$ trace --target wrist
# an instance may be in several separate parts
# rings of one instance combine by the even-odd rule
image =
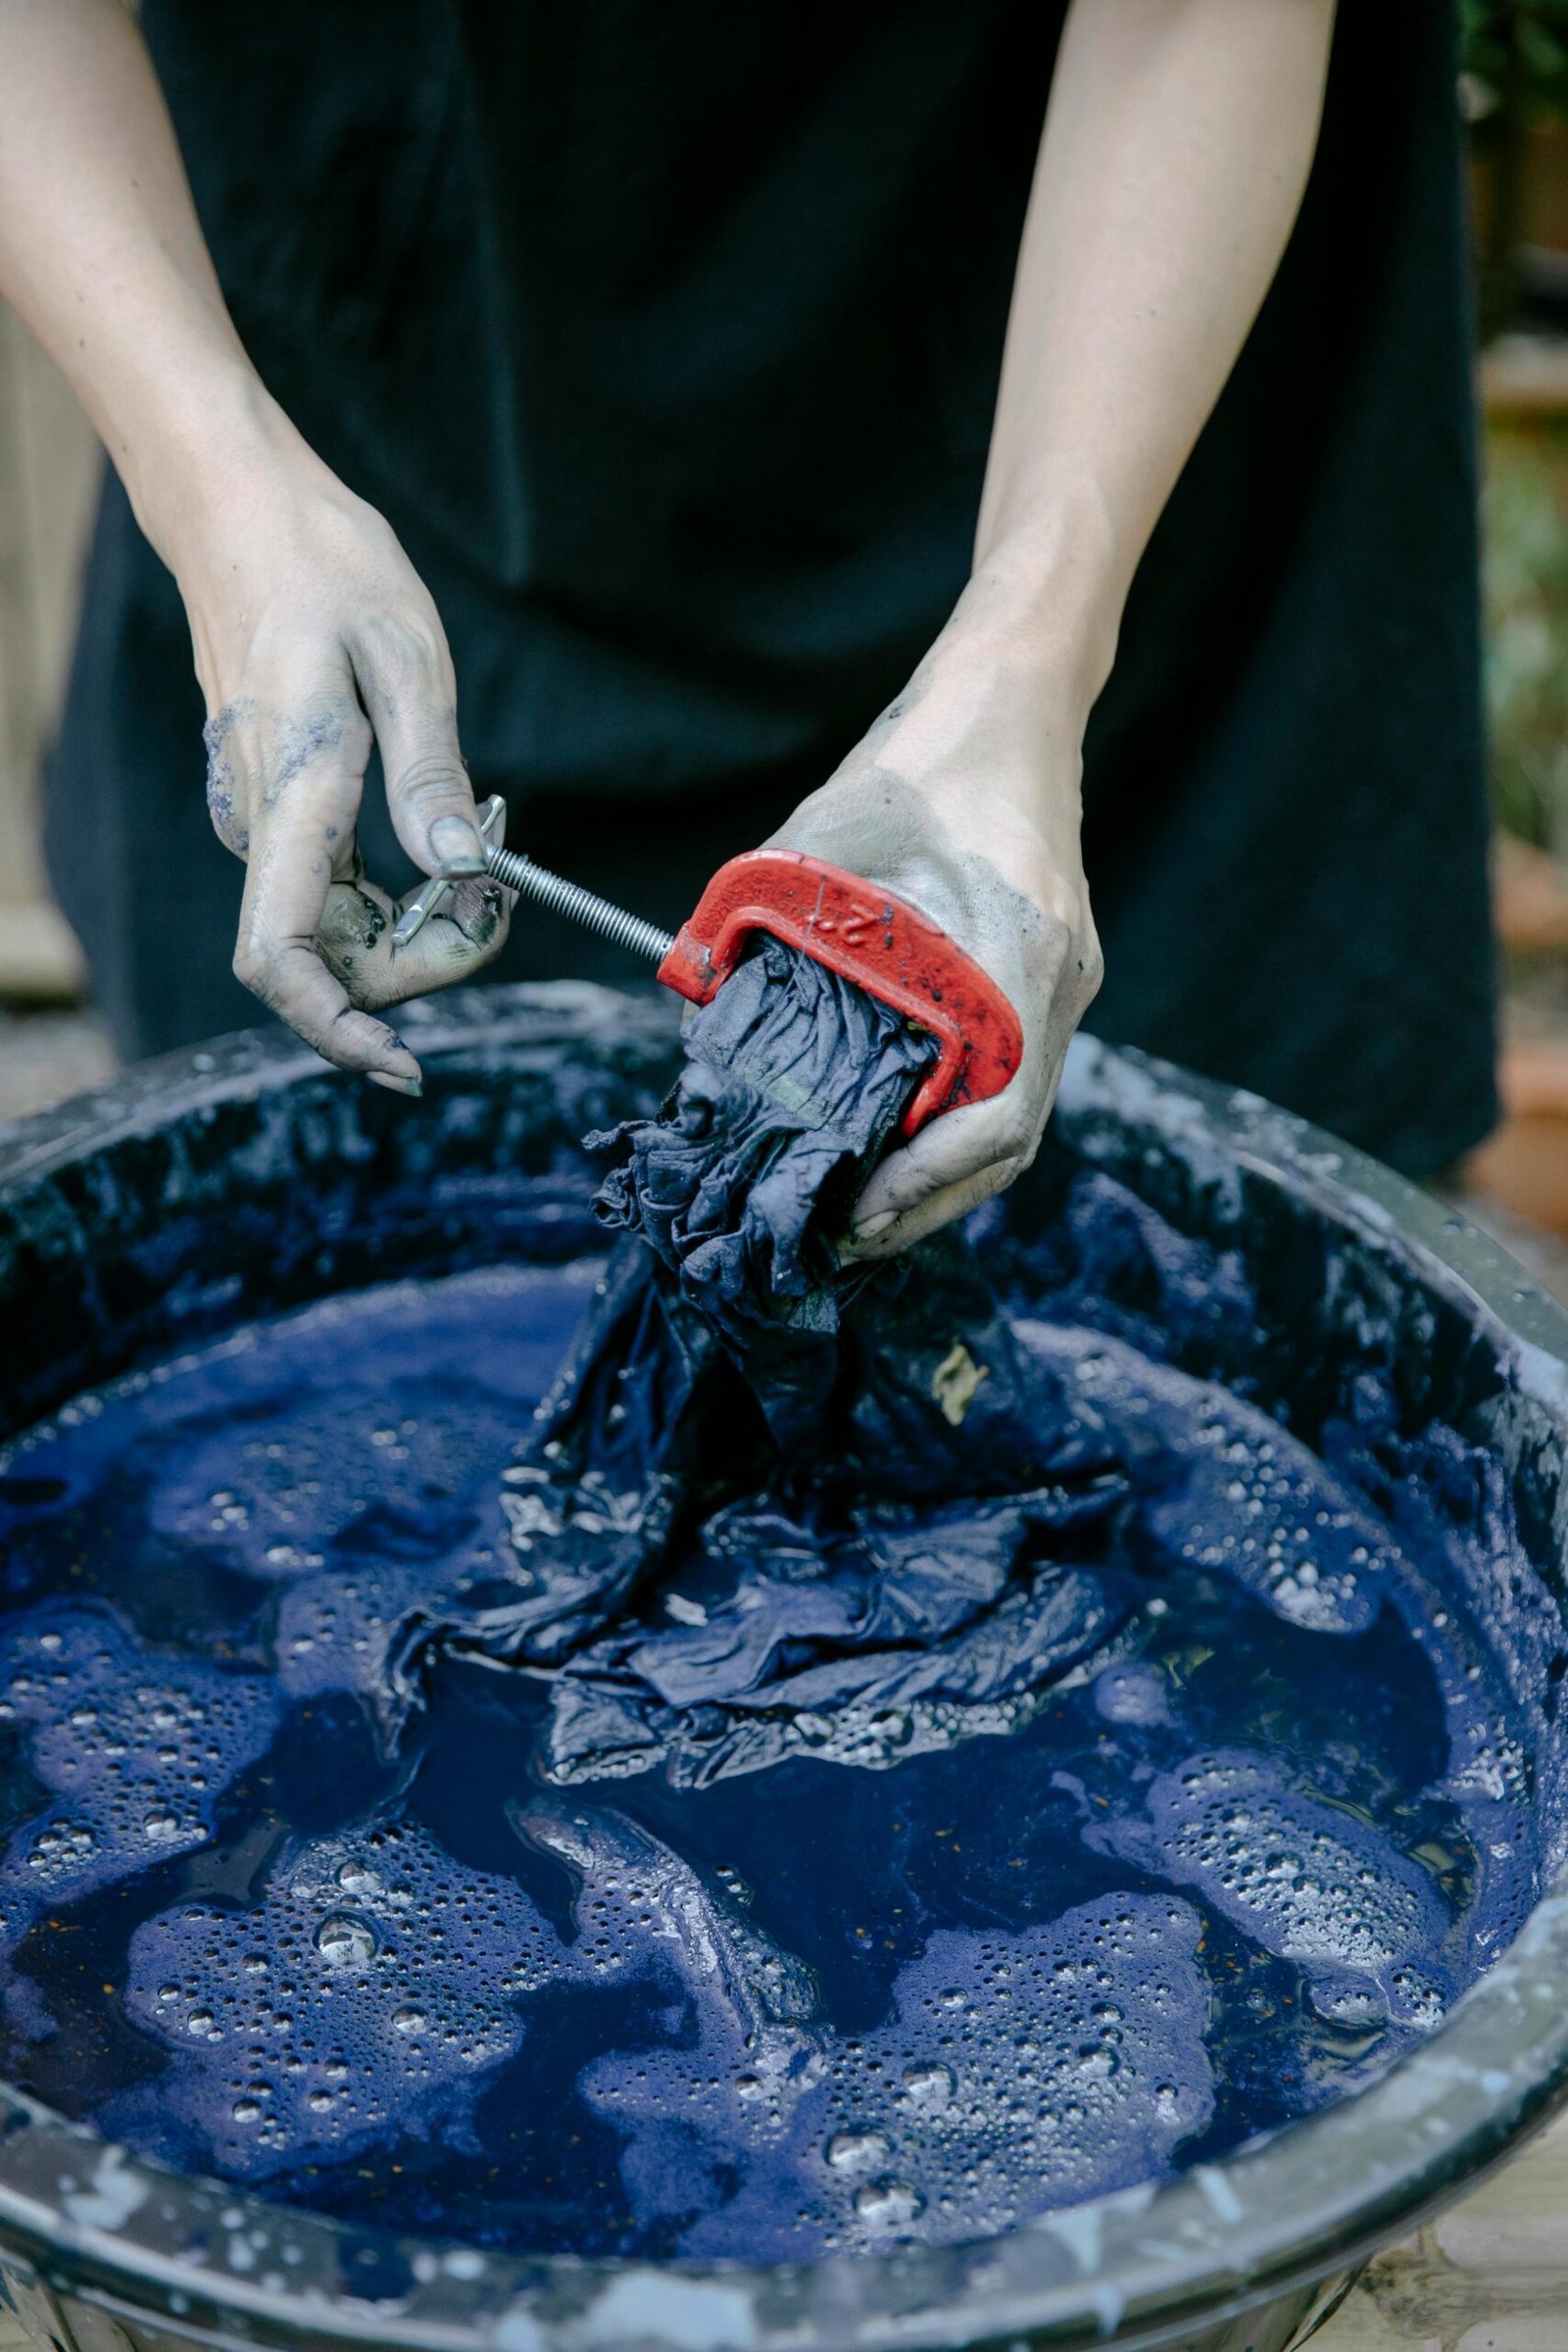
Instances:
[[[1026,490],[984,501],[972,573],[954,618],[1001,673],[1058,718],[1075,720],[1079,735],[1112,666],[1125,589],[1115,537],[1105,499],[1087,468],[1068,460],[1038,462]]]
[[[886,711],[865,746],[875,764],[913,785],[958,840],[990,839],[999,832],[1014,838],[1017,858],[1028,858],[1030,840],[1062,876],[1078,872],[1083,735],[1098,679],[1069,632],[1040,625],[1032,603],[998,571],[976,576],[906,691]]]
[[[234,541],[276,506],[281,476],[318,463],[241,353],[217,355],[171,391],[139,432],[123,434],[117,459],[139,522],[188,598],[207,576],[229,565]]]

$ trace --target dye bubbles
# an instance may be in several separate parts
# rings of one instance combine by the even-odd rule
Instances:
[[[1381,1602],[1383,1585],[1398,1561],[1386,1525],[1325,1470],[1322,1462],[1267,1415],[1217,1386],[1154,1363],[1132,1346],[1102,1334],[1019,1318],[1017,1336],[1029,1353],[1068,1378],[1129,1454],[1157,1446],[1170,1466],[1169,1473],[1142,1501],[1139,1524],[1154,1557],[1226,1575],[1291,1622],[1328,1634],[1364,1631]]]
[[[727,1966],[686,1975],[690,2018],[678,2048],[603,2057],[582,2078],[588,2104],[627,2132],[621,2170],[633,2210],[644,2223],[697,2207],[679,2241],[685,2255],[783,2260],[831,2251],[872,2251],[915,2233],[935,2243],[996,2232],[1026,2216],[1160,2175],[1178,2144],[1207,2123],[1213,2099],[1203,2034],[1208,1987],[1195,1961],[1201,1921],[1185,1902],[1118,1893],[1025,1934],[939,1932],[894,1982],[892,2020],[860,2035],[841,2036],[782,2017],[745,1972]]]
[[[0,1636],[0,1721],[24,1726],[26,1766],[52,1799],[10,1838],[0,1862],[0,1930],[9,1948],[38,1920],[118,1881],[204,1844],[212,1833],[220,1799],[233,1779],[268,1748],[281,1715],[275,1689],[266,1676],[220,1671],[201,1661],[152,1652],[114,1612],[42,1603],[11,1623]]]
[[[1430,1876],[1348,1808],[1330,1806],[1281,1785],[1277,1762],[1264,1755],[1223,1750],[1186,1759],[1175,1772],[1154,1777],[1143,1794],[1147,1819],[1131,1817],[1085,1831],[1092,1843],[1188,1887],[1270,1953],[1303,1964],[1314,2007],[1325,2017],[1357,2022],[1388,2018],[1428,2030],[1441,2023],[1450,1986],[1433,1957],[1448,1934],[1450,1916]]]
[[[278,1862],[255,1906],[186,1902],[143,1924],[131,1938],[124,2005],[131,2021],[170,2049],[172,2062],[155,2083],[110,2101],[100,2119],[107,2129],[172,2161],[246,2181],[294,2165],[332,2163],[397,2135],[463,2134],[478,2085],[519,2048],[525,2029],[516,1996],[545,1983],[560,1961],[558,1942],[519,1886],[505,1878],[466,1870],[419,1825],[394,1815],[352,1833],[316,1840]]]
[[[1443,1499],[1476,1488],[1473,1452],[1434,1436],[1387,1517],[1391,1451],[1324,1466],[1258,1409],[1152,1358],[1125,1313],[1107,1331],[1054,1320],[1050,1299],[992,1325],[919,1327],[917,1393],[877,1392],[889,1431],[934,1426],[915,1513],[850,1491],[831,1546],[792,1496],[751,1494],[668,1528],[669,1554],[606,1601],[594,1544],[626,1536],[613,1509],[573,1520],[579,1574],[562,1654],[520,1673],[458,1655],[446,1636],[515,1606],[502,1475],[600,1276],[592,1262],[373,1290],[243,1334],[77,1404],[0,1462],[11,1613],[0,1653],[0,1914],[16,1944],[0,2063],[24,2088],[168,2161],[360,2221],[526,2250],[742,2259],[959,2239],[1177,2171],[1354,2087],[1417,2043],[1529,1907],[1540,1880],[1528,1720],[1457,1592],[1473,1572]],[[595,1705],[619,1699],[642,1771],[601,1779],[603,1715],[575,1747],[589,1769],[561,1788],[569,1699],[597,1643]],[[1033,1438],[998,1368],[1034,1364],[1062,1476],[1006,1483]],[[1152,1295],[1202,1327],[1200,1282],[1234,1317],[1238,1285],[1173,1243]],[[1092,1212],[1152,1250],[1151,1230],[1093,1180]],[[978,1498],[959,1484],[978,1455],[1008,1472]],[[1487,1556],[1523,1556],[1493,1503]]]
[[[159,2080],[108,2103],[100,2123],[162,2157],[243,2180],[360,2154],[388,2135],[471,2139],[472,2103],[488,2078],[522,2049],[541,1990],[657,1975],[667,2034],[660,2043],[591,2060],[580,2081],[583,2100],[626,2136],[620,2168],[635,2227],[654,2231],[709,2203],[681,2231],[691,2255],[868,2248],[911,2230],[941,2240],[998,2229],[1042,2204],[1064,2204],[1154,2175],[1211,2110],[1198,1914],[1184,1902],[1119,1894],[1025,1935],[940,1933],[895,1980],[890,2023],[858,2037],[833,2034],[812,1972],[749,1920],[734,1895],[623,1816],[576,1814],[542,1796],[511,1808],[521,1838],[570,1873],[574,1934],[560,1936],[511,1879],[462,1868],[420,1825],[395,1815],[356,1835],[317,1840],[278,1862],[254,1907],[183,1903],[141,1926],[131,1940],[126,2012],[172,2053]]]

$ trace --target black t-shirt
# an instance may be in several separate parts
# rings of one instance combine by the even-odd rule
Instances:
[[[1016,248],[1062,10],[1022,0],[876,0],[821,17],[778,2],[276,0],[261,11],[148,0],[141,12],[225,292],[263,376],[324,458],[390,518],[441,606],[458,668],[463,738],[478,787],[508,794],[513,839],[666,922],[679,919],[719,858],[759,839],[854,743],[940,629],[966,573]],[[1279,280],[1142,566],[1087,756],[1087,858],[1108,976],[1089,1025],[1269,1094],[1413,1169],[1437,1167],[1486,1131],[1494,1103],[1476,620],[1474,475],[1450,23],[1430,0],[1354,0],[1341,12],[1320,158]],[[178,600],[112,487],[100,527],[54,794],[105,846],[88,894],[63,853],[59,879],[124,1044],[145,1052],[249,1014],[226,969],[239,877],[204,830],[199,717]],[[529,916],[503,969],[617,969],[587,942]],[[367,854],[393,875],[384,819],[369,818]]]

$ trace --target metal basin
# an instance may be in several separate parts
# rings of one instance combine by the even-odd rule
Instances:
[[[508,2257],[384,2236],[163,2172],[0,2088],[0,2288],[38,2339],[90,2352],[130,2344],[364,2344],[481,2352],[585,2352],[637,2344],[705,2352],[1092,2343],[1278,2352],[1324,2314],[1367,2254],[1471,2181],[1568,2096],[1568,1875],[1437,2034],[1373,2087],[1168,2185],[1116,2195],[979,2243],[757,2271]],[[658,1100],[674,1059],[670,1010],[651,997],[561,984],[485,992],[407,1010],[430,1085],[417,1107],[338,1076],[283,1035],[252,1033],[161,1061],[0,1137],[0,1435],[13,1433],[90,1386],[246,1319],[394,1275],[573,1252],[582,1243],[580,1133]],[[1395,1177],[1269,1106],[1085,1040],[1075,1050],[1048,1151],[1014,1194],[1010,1214],[1045,1217],[1069,1166],[1093,1161],[1147,1198],[1180,1230],[1240,1250],[1259,1296],[1262,1336],[1252,1373],[1303,1435],[1340,1405],[1375,1343],[1414,1426],[1438,1414],[1500,1461],[1545,1605],[1563,1616],[1568,1322],[1492,1243]],[[1562,1784],[1564,1722],[1544,1715],[1536,1785]]]

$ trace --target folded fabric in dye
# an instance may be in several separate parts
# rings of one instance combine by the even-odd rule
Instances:
[[[959,1238],[931,1243],[857,1299],[834,1343],[838,1375],[812,1443],[780,1455],[737,1375],[645,1251],[620,1255],[507,1497],[523,1592],[514,1606],[454,1628],[460,1642],[556,1665],[547,1766],[564,1783],[661,1769],[681,1786],[762,1768],[798,1752],[872,1766],[978,1733],[1014,1730],[1063,1678],[1111,1661],[1120,1631],[1172,1574],[1220,1573],[1300,1627],[1349,1636],[1371,1625],[1393,1557],[1385,1529],[1278,1423],[1218,1386],[1150,1362],[1122,1340],[1007,1310],[1007,1251],[997,1248],[993,1278]],[[648,1396],[681,1400],[674,1423],[642,1408]]]
[[[516,1566],[469,1614],[465,1628],[487,1649],[547,1664],[601,1629],[652,1564],[664,1557],[682,1510],[715,1479],[704,1466],[726,1386],[716,1336],[658,1276],[648,1251],[633,1241],[616,1250],[519,1461],[506,1473],[502,1502]],[[748,1449],[737,1431],[729,1461],[737,1464],[762,1445],[760,1430]]]
[[[1121,1189],[1090,1174],[1062,1223],[1067,1243],[1021,1250],[996,1235],[986,1263],[952,1234],[854,1283],[837,1274],[824,1200],[847,1201],[916,1082],[925,1049],[893,1014],[807,959],[768,941],[688,1027],[686,1070],[660,1117],[618,1130],[621,1158],[600,1198],[606,1219],[642,1237],[623,1243],[504,1496],[516,1571],[451,1627],[461,1644],[556,1670],[546,1764],[561,1783],[662,1770],[681,1786],[763,1768],[796,1753],[875,1766],[962,1736],[1015,1729],[1049,1690],[1092,1659],[1103,1666],[1147,1592],[1138,1575],[1188,1561],[1222,1570],[1297,1623],[1353,1632],[1369,1622],[1382,1544],[1368,1513],[1314,1510],[1321,1468],[1268,1419],[1222,1391],[1152,1365],[1120,1337],[1064,1328],[1007,1308],[1038,1300],[1040,1258],[1056,1253],[1075,1305],[1096,1257],[1137,1260],[1154,1297],[1199,1288],[1232,1305],[1237,1285],[1174,1257]]]
[[[636,1772],[661,1763],[682,1783],[760,1768],[800,1750],[869,1764],[970,1731],[1011,1729],[1025,1701],[1104,1646],[1137,1606],[1137,1583],[1119,1562],[1117,1527],[1131,1481],[1095,1409],[1069,1404],[1058,1370],[1022,1350],[972,1256],[950,1240],[864,1293],[834,1344],[837,1378],[810,1444],[781,1454],[753,1396],[754,1362],[745,1382],[647,1250],[623,1245],[503,1499],[517,1568],[471,1613],[452,1606],[449,1639],[525,1662],[556,1665],[549,1767],[562,1781]]]
[[[684,1069],[657,1120],[635,1120],[588,1144],[620,1152],[599,1195],[600,1214],[611,1229],[638,1231],[677,1279],[680,1295],[732,1342],[749,1347],[768,1326],[831,1334],[847,1288],[833,1246],[834,1234],[935,1053],[934,1041],[847,980],[781,943],[765,937],[684,1032]]]
[[[601,1779],[662,1765],[674,1785],[697,1785],[806,1753],[835,1761],[879,1767],[968,1734],[1010,1731],[1027,1719],[1033,1699],[1102,1646],[1133,1612],[1130,1582],[1029,1559],[1030,1539],[1057,1524],[1046,1496],[949,1511],[879,1544],[874,1533],[812,1544],[807,1531],[786,1521],[758,1530],[747,1515],[717,1532],[756,1541],[729,1591],[710,1614],[688,1599],[691,1622],[615,1632],[569,1661],[554,1693],[547,1765],[556,1780]]]

